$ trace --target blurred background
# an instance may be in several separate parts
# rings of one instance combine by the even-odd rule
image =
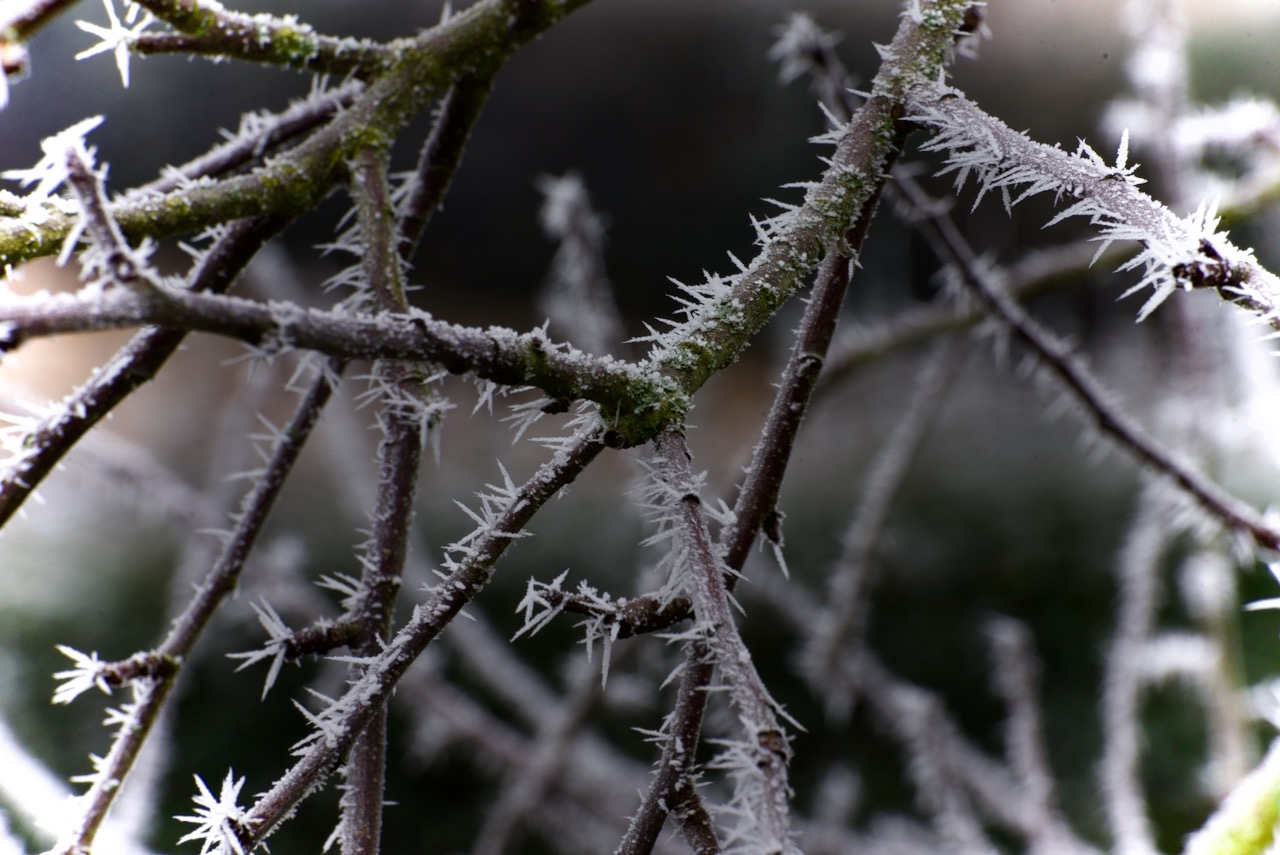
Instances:
[[[901,7],[887,0],[596,1],[518,54],[501,73],[449,196],[414,261],[415,302],[449,321],[528,328],[543,321],[537,298],[556,247],[539,232],[537,178],[577,170],[608,223],[605,263],[629,332],[673,313],[669,277],[689,282],[754,255],[748,214],[769,215],[764,197],[795,199],[781,184],[817,177],[825,150],[808,142],[826,123],[804,81],[781,87],[766,54],[790,11],[809,11],[821,26],[844,34],[838,53],[861,84],[868,84]],[[1067,814],[1087,840],[1105,839],[1096,803],[1097,701],[1102,652],[1114,622],[1114,557],[1128,527],[1141,474],[1122,453],[1099,453],[1074,417],[1049,412],[1053,399],[983,340],[964,338],[876,547],[869,643],[904,677],[936,690],[979,745],[998,750],[1003,709],[991,690],[984,622],[993,614],[1015,615],[1030,625],[1043,666],[1048,739]],[[107,747],[93,703],[50,707],[58,643],[120,659],[153,643],[200,570],[189,532],[215,524],[242,489],[221,474],[252,466],[256,411],[282,422],[292,401],[277,389],[289,366],[248,368],[237,345],[199,337],[64,464],[0,539],[0,713],[43,761],[62,776],[86,772],[86,753]],[[256,704],[260,673],[235,675],[223,654],[260,643],[248,602],[271,590],[272,562],[316,576],[353,572],[362,483],[372,478],[370,416],[347,401],[327,419],[272,524],[259,567],[183,685],[161,815],[186,812],[192,771],[218,782],[229,764],[261,791],[284,766],[276,729],[302,734],[303,719],[283,704],[317,669],[285,669],[276,703]],[[133,61],[131,88],[122,90],[109,54],[73,62],[93,41],[73,20],[104,21],[102,5],[87,0],[31,41],[31,71],[0,116],[0,171],[28,166],[39,157],[39,139],[92,114],[108,118],[90,137],[118,192],[204,151],[248,109],[281,109],[311,83],[281,71],[163,56]],[[1109,160],[1116,143],[1099,129],[1109,101],[1125,93],[1126,42],[1119,5],[1108,0],[992,2],[979,58],[957,61],[953,80],[983,107],[1034,138],[1070,149],[1084,136]],[[787,562],[796,581],[819,593],[867,474],[898,425],[926,358],[922,347],[902,347],[825,390],[807,423],[784,496]],[[621,454],[592,469],[567,497],[537,517],[536,537],[515,546],[478,609],[508,638],[522,623],[514,610],[530,577],[548,580],[564,570],[621,594],[634,593],[645,528],[621,491],[638,469]],[[794,740],[799,807],[810,811],[816,783],[847,758],[864,782],[857,820],[888,809],[910,811],[912,795],[894,748],[862,709],[833,719],[796,674],[794,636],[757,585],[738,590],[749,617],[743,630],[770,687],[807,729]],[[1096,268],[1033,304],[1037,317],[1077,341],[1095,370],[1144,421],[1187,379],[1168,373],[1170,328],[1157,315],[1135,327],[1140,297],[1116,303],[1128,280]],[[496,789],[494,773],[468,747],[441,750],[402,713],[389,799],[387,852],[430,836],[430,851],[464,851]],[[498,418],[470,415],[475,391],[451,382],[458,408],[444,424],[438,460],[423,467],[419,556],[429,562],[470,524],[452,504],[498,477],[497,457],[518,481],[538,463],[540,451],[512,443]],[[1280,96],[1280,13],[1270,0],[1189,3],[1191,98],[1215,103],[1241,93]],[[787,310],[745,358],[699,393],[691,442],[714,491],[731,502],[799,315]],[[1212,802],[1195,775],[1205,751],[1199,712],[1172,688],[1150,701],[1147,778],[1160,784],[1152,806],[1166,849],[1202,821]],[[933,298],[940,288],[933,256],[883,205],[846,308],[849,331],[866,331]],[[63,396],[126,337],[108,334],[35,342],[0,364],[5,410]],[[347,201],[336,196],[292,228],[248,277],[250,293],[310,293],[347,261],[319,255]],[[242,10],[297,13],[321,31],[388,39],[432,24],[440,3],[367,4],[314,0],[235,5]],[[1071,223],[1043,230],[1053,208],[1034,199],[1008,217],[996,202],[969,213],[970,188],[956,212],[974,245],[1004,261],[1081,237]],[[1227,486],[1260,508],[1275,502],[1279,423],[1261,406],[1214,465]],[[628,729],[658,726],[663,700],[626,689],[667,666],[641,642],[611,685],[601,727],[643,763],[651,750]],[[581,633],[565,619],[513,651],[553,686],[569,683]],[[1250,684],[1278,672],[1277,622],[1268,611],[1241,618],[1241,652]],[[320,844],[331,829],[332,790],[280,834],[280,852]],[[1272,269],[1280,268],[1275,212],[1262,211],[1232,231]],[[42,262],[25,271],[16,289],[74,288],[74,273]],[[1274,581],[1245,561],[1241,600],[1273,595]],[[431,667],[487,697],[453,651]],[[407,170],[429,125],[424,115],[395,154]],[[1274,360],[1254,353],[1255,389],[1274,389]],[[1187,609],[1172,592],[1162,605],[1161,623],[1187,624]],[[183,830],[162,821],[154,846],[167,849]],[[271,601],[285,615],[333,605]],[[764,555],[746,576],[778,575]],[[494,715],[519,723],[519,714],[491,698]],[[532,836],[515,852],[543,852]]]

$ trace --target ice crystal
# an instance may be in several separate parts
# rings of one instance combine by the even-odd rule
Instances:
[[[251,605],[261,625],[270,638],[264,646],[256,650],[228,654],[229,658],[242,660],[236,671],[242,670],[258,662],[271,659],[261,697],[265,699],[277,678],[280,670],[288,656],[288,643],[293,636],[292,632],[275,610],[264,600],[260,605],[255,603]]]
[[[77,696],[95,687],[106,694],[111,694],[112,689],[105,676],[106,663],[99,659],[96,651],[88,654],[64,645],[57,645],[56,649],[75,663],[73,668],[55,673],[53,678],[63,681],[56,689],[52,701],[57,704],[70,704]]]
[[[245,779],[235,780],[233,772],[229,770],[222,784],[219,796],[215,798],[200,776],[194,776],[199,791],[194,798],[195,810],[194,815],[176,816],[177,821],[197,825],[196,829],[180,839],[179,844],[198,840],[201,845],[201,855],[234,853],[238,855],[244,855],[244,849],[240,841],[239,832],[246,815],[245,811],[237,805],[237,801]]]
[[[108,16],[109,25],[104,27],[81,20],[75,23],[80,29],[101,39],[98,43],[75,55],[77,61],[110,51],[113,54],[124,89],[129,87],[130,43],[153,22],[154,18],[149,12],[139,16],[141,7],[133,3],[127,3],[125,18],[122,22],[116,12],[114,0],[102,0]]]

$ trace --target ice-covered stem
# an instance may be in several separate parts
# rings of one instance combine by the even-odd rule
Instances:
[[[898,184],[905,199],[919,212],[925,212],[917,225],[941,258],[952,264],[970,290],[976,295],[987,310],[1008,326],[1019,341],[1029,347],[1090,416],[1099,429],[1147,466],[1164,475],[1226,527],[1245,534],[1264,549],[1280,550],[1280,530],[1249,506],[1214,483],[1151,437],[1138,423],[1112,402],[1104,388],[1072,353],[1068,345],[1038,323],[1005,292],[998,274],[980,261],[949,217],[929,213],[937,208],[912,181],[903,181]]]
[[[371,80],[364,93],[332,122],[295,147],[253,171],[212,184],[193,185],[156,197],[117,199],[107,210],[131,242],[146,237],[160,238],[199,230],[213,224],[260,214],[296,215],[318,204],[345,175],[345,164],[365,145],[394,139],[431,100],[450,87],[462,69],[477,76],[492,75],[515,50],[590,0],[543,0],[523,5],[519,16],[513,18],[502,0],[483,0],[408,41],[398,42],[390,65]],[[0,266],[56,253],[74,224],[74,217],[48,203],[39,222],[24,216],[0,217]]]
[[[1176,289],[1213,288],[1226,300],[1244,307],[1272,326],[1280,326],[1280,279],[1260,265],[1250,252],[1236,247],[1217,228],[1220,220],[1204,206],[1185,220],[1137,188],[1141,182],[1127,163],[1127,142],[1122,143],[1115,167],[1108,165],[1084,143],[1076,154],[1034,141],[981,110],[957,90],[942,84],[913,88],[907,95],[911,119],[935,134],[921,149],[948,153],[943,174],[955,172],[957,186],[974,176],[979,188],[978,200],[989,191],[1000,191],[1007,207],[1041,191],[1078,200],[1059,213],[1049,224],[1074,216],[1088,217],[1103,241],[1128,240],[1141,242],[1142,250],[1121,268],[1142,268],[1143,277],[1135,289],[1149,287],[1154,290],[1138,316],[1143,318]]]
[[[195,593],[185,610],[174,622],[165,639],[148,658],[171,666],[159,668],[154,676],[135,681],[140,688],[126,724],[121,729],[82,804],[86,805],[75,828],[59,842],[55,852],[65,855],[90,851],[96,834],[164,706],[181,669],[220,604],[233,592],[245,561],[286,478],[333,390],[327,383],[316,387],[299,405],[290,423],[278,433],[269,461],[250,492],[243,499],[236,520],[216,562]]]
[[[300,758],[251,808],[239,828],[240,840],[246,852],[255,848],[293,812],[298,803],[318,788],[345,757],[378,709],[384,705],[399,680],[426,647],[490,581],[495,563],[531,518],[550,499],[571,482],[605,447],[594,427],[581,433],[551,460],[542,465],[484,530],[476,532],[463,559],[453,563],[446,578],[434,589],[425,603],[416,606],[411,617],[342,697],[315,719],[323,729],[315,731],[299,748]]]
[[[95,372],[85,385],[75,392],[55,411],[35,425],[25,441],[26,450],[9,463],[0,479],[0,526],[6,523],[68,451],[90,430],[132,392],[152,378],[185,338],[183,331],[153,327],[143,331]],[[202,257],[190,279],[190,290],[218,293],[227,289],[266,240],[283,225],[275,218],[255,218],[232,224],[225,235]]]
[[[881,48],[882,64],[872,86],[871,96],[838,135],[835,154],[821,180],[808,186],[802,205],[758,227],[763,248],[751,263],[720,292],[691,310],[687,319],[657,339],[659,344],[648,361],[654,370],[674,379],[687,394],[700,387],[710,376],[735,360],[753,337],[798,289],[802,280],[845,235],[850,226],[874,203],[891,161],[900,150],[909,126],[902,120],[910,91],[931,86],[943,73],[955,40],[978,24],[976,6],[959,0],[912,3],[890,45]],[[622,420],[618,428],[626,436],[643,435]]]
[[[398,362],[382,362],[377,365],[375,382],[385,386],[387,399],[379,417],[384,434],[378,452],[380,472],[369,553],[364,556],[358,605],[354,621],[359,638],[351,647],[356,657],[373,657],[381,652],[391,632],[394,607],[401,585],[411,529],[421,451],[422,426],[412,411],[405,411],[397,402],[403,395],[417,395],[413,368]],[[353,167],[352,192],[356,204],[364,277],[376,308],[387,313],[407,311],[397,227],[387,178],[385,153],[369,147],[360,153]],[[341,801],[342,817],[341,855],[375,855],[379,851],[385,774],[387,715],[385,704],[374,711],[345,763],[346,787]]]
[[[763,684],[737,628],[725,581],[725,567],[711,538],[691,464],[691,455],[681,429],[668,428],[655,440],[663,476],[679,529],[683,560],[688,561],[695,611],[710,655],[725,684],[743,730],[741,741],[731,746],[722,762],[736,779],[733,807],[741,824],[737,832],[749,827],[750,838],[761,853],[795,853],[789,817],[790,790],[786,772],[791,753],[787,735],[779,720],[780,709]]]
[[[150,325],[221,334],[270,353],[290,348],[315,350],[341,359],[391,359],[432,362],[455,374],[469,373],[505,385],[537,387],[555,400],[592,400],[608,411],[643,406],[633,421],[649,430],[684,411],[685,398],[667,381],[631,364],[585,354],[549,340],[541,328],[521,334],[505,328],[480,329],[444,322],[416,309],[406,314],[358,315],[342,310],[309,310],[292,303],[259,301],[167,289],[138,296],[122,289],[99,294],[22,297],[8,294],[0,303],[0,351],[13,349],[25,339],[69,332],[127,328]]]
[[[365,77],[388,66],[394,61],[397,43],[381,44],[320,34],[294,16],[278,17],[264,13],[252,15],[227,9],[215,0],[132,0],[175,29],[177,33],[142,33],[131,40],[129,49],[139,54],[177,53],[231,58],[341,76],[355,73]]]
[[[1182,855],[1263,855],[1274,850],[1277,828],[1280,824],[1280,742],[1274,742],[1261,763],[1237,785],[1203,827],[1188,839]]]
[[[652,852],[672,804],[688,804],[698,799],[696,758],[707,702],[707,689],[714,673],[714,663],[709,650],[703,641],[687,644],[674,707],[662,726],[662,753],[645,796],[614,855],[648,855]]]
[[[957,358],[958,346],[945,339],[936,343],[913,378],[911,397],[863,482],[861,496],[844,532],[840,555],[829,572],[826,596],[813,621],[807,627],[801,662],[810,686],[825,702],[829,717],[845,719],[855,699],[853,687],[844,677],[838,660],[850,655],[850,649],[860,647],[865,629],[873,553],[881,537],[892,503],[939,410],[945,391],[964,361]]]
[[[489,77],[465,77],[453,84],[442,98],[429,136],[422,148],[416,168],[408,187],[408,193],[400,204],[400,237],[402,258],[407,262],[411,260],[429,221],[441,204],[461,159],[472,130],[488,97],[492,81]]]

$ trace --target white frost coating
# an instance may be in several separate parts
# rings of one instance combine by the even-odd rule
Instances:
[[[934,136],[922,149],[947,152],[946,165],[939,174],[955,173],[957,189],[972,177],[979,188],[975,205],[990,191],[999,191],[1007,209],[1033,194],[1052,192],[1057,199],[1067,195],[1077,200],[1050,221],[1049,226],[1071,216],[1085,216],[1098,230],[1102,249],[1115,240],[1140,241],[1143,249],[1119,269],[1141,269],[1143,276],[1131,291],[1148,288],[1153,292],[1138,314],[1141,321],[1177,288],[1189,289],[1202,280],[1219,287],[1225,297],[1240,302],[1269,324],[1280,324],[1280,279],[1260,266],[1250,251],[1234,246],[1219,228],[1216,206],[1205,203],[1184,219],[1136,188],[1143,182],[1134,173],[1136,167],[1127,164],[1127,142],[1123,140],[1115,166],[1110,166],[1082,140],[1075,154],[1035,142],[985,113],[955,89],[940,85],[915,93],[910,101],[911,119],[933,129]]]

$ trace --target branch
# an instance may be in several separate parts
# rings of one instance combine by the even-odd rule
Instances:
[[[355,617],[358,639],[351,649],[355,657],[375,657],[390,637],[396,598],[401,588],[412,522],[424,427],[415,410],[400,403],[418,396],[412,369],[401,362],[379,362],[374,381],[384,392],[380,421],[384,435],[378,451],[379,486],[369,553],[363,557],[359,599]],[[352,192],[356,204],[366,283],[377,307],[386,312],[407,311],[398,238],[387,180],[385,153],[370,147],[362,152],[353,169]],[[341,855],[375,855],[379,851],[383,806],[387,740],[387,710],[384,704],[375,711],[355,745],[345,767],[346,789],[341,800]],[[364,670],[359,664],[353,670],[358,675]]]
[[[706,652],[727,683],[727,690],[744,732],[742,741],[729,744],[717,763],[735,777],[735,794],[731,809],[740,823],[733,831],[734,839],[751,841],[765,853],[798,853],[792,841],[788,805],[791,794],[786,771],[791,754],[788,737],[778,718],[785,714],[766,689],[737,630],[724,577],[724,566],[708,532],[697,485],[690,467],[690,454],[682,433],[670,429],[662,434],[656,443],[670,502],[676,505],[680,546],[692,580],[694,605]]]
[[[129,191],[127,197],[138,198],[159,194],[169,194],[193,182],[227,174],[273,151],[283,143],[312,130],[337,115],[341,110],[350,106],[365,86],[360,81],[352,81],[333,89],[316,91],[277,114],[249,114],[242,117],[239,130],[234,138],[179,166],[165,168],[160,178]]]
[[[1045,364],[1074,397],[1081,402],[1099,428],[1141,461],[1166,476],[1225,526],[1248,535],[1259,547],[1280,550],[1280,530],[1250,507],[1211,481],[1157,442],[1139,424],[1110,402],[1107,393],[1089,371],[1074,357],[1066,344],[1040,325],[1004,292],[997,275],[975,257],[972,250],[948,217],[929,215],[921,220],[920,228],[940,255],[953,263],[965,282],[991,312],[1003,321]],[[913,183],[899,182],[899,188],[917,211],[935,210]]]
[[[310,349],[341,359],[387,359],[431,362],[455,374],[471,373],[501,384],[537,387],[558,401],[587,400],[598,402],[604,410],[632,413],[639,424],[660,424],[687,408],[685,397],[638,365],[583,354],[569,346],[550,342],[541,329],[519,334],[504,328],[477,329],[444,322],[416,309],[404,314],[357,315],[343,310],[308,310],[290,302],[263,303],[246,299],[165,289],[143,295],[112,288],[107,293],[26,297],[7,295],[0,303],[0,350],[11,350],[27,338],[57,334],[150,325],[215,333],[243,341],[261,352],[276,354],[288,349]]]
[[[750,339],[763,327],[854,223],[874,206],[888,169],[910,127],[901,120],[910,90],[930,86],[942,74],[954,40],[977,24],[968,2],[937,0],[917,20],[907,15],[891,44],[882,49],[883,65],[876,77],[871,96],[849,123],[824,139],[836,142],[836,152],[820,181],[803,185],[807,191],[802,204],[769,221],[756,223],[761,251],[750,264],[731,277],[712,277],[702,286],[685,289],[691,302],[685,320],[666,333],[649,337],[658,345],[648,361],[654,370],[674,379],[687,393],[698,389],[712,374],[735,361]]]
[[[110,205],[109,213],[130,241],[170,236],[200,230],[218,222],[265,214],[295,215],[316,206],[345,176],[346,163],[373,138],[393,139],[427,104],[452,84],[459,68],[467,68],[477,75],[492,75],[516,49],[590,0],[537,0],[513,18],[503,0],[483,0],[411,40],[396,44],[395,61],[371,81],[362,95],[335,120],[302,143],[250,173],[212,184],[186,187],[158,197],[124,198]],[[54,201],[44,201],[21,216],[0,217],[0,267],[55,253],[69,234],[75,220]]]
[[[1143,277],[1131,291],[1152,287],[1153,293],[1138,314],[1141,320],[1175,290],[1205,287],[1216,289],[1222,297],[1255,313],[1262,320],[1280,329],[1280,279],[1259,265],[1251,252],[1237,248],[1217,228],[1219,220],[1214,211],[1204,206],[1185,220],[1136,188],[1141,182],[1127,163],[1127,139],[1123,141],[1114,168],[1083,143],[1075,154],[1035,142],[981,110],[958,91],[946,86],[914,88],[908,97],[912,120],[936,133],[921,149],[948,152],[943,174],[955,172],[957,187],[973,175],[979,187],[978,202],[988,191],[1000,191],[1007,208],[1032,195],[1046,191],[1080,200],[1060,212],[1049,225],[1072,216],[1085,216],[1098,229],[1104,245],[1116,240],[1138,240],[1144,248],[1120,269],[1143,269]]]
[[[435,123],[421,151],[418,163],[403,200],[398,206],[401,218],[400,235],[402,257],[406,262],[412,259],[421,237],[434,213],[440,206],[459,164],[472,130],[488,97],[492,78],[469,78],[454,83],[443,97],[437,111]]]

